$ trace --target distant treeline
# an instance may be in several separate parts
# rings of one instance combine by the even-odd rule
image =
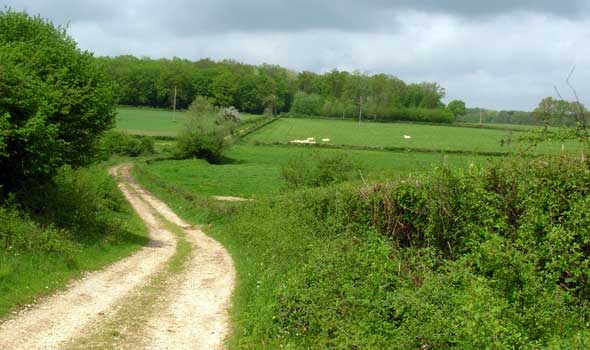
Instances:
[[[510,111],[504,110],[500,111],[488,109],[476,108],[467,108],[466,115],[459,117],[458,121],[474,123],[480,123],[480,116],[482,122],[488,124],[492,123],[503,124],[515,124],[538,125],[542,124],[543,122],[534,116],[532,112],[520,111]]]
[[[297,72],[273,64],[249,65],[230,60],[216,62],[209,59],[191,61],[177,58],[171,59],[160,59],[138,58],[130,56],[96,58],[117,83],[120,104],[169,108],[173,106],[176,89],[177,108],[187,108],[197,95],[208,97],[217,106],[234,106],[242,111],[253,113],[269,113],[292,112],[297,114],[347,118],[357,117],[361,113],[364,117],[383,120],[416,120],[440,122],[453,122],[454,116],[441,101],[446,92],[438,83],[406,83],[396,77],[384,74],[368,75],[357,72],[352,73],[335,70],[322,74],[307,71]]]
[[[551,98],[546,98],[541,101],[539,105],[533,112],[519,111],[500,111],[476,108],[468,108],[465,115],[457,118],[458,121],[474,123],[479,123],[481,117],[481,121],[486,124],[494,123],[501,124],[545,125],[556,126],[575,126],[577,121],[576,116],[582,111],[587,114],[587,109],[583,106],[575,102],[560,100],[555,100]]]

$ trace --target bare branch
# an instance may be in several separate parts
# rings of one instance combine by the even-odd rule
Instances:
[[[558,89],[557,86],[554,85],[554,90],[559,98],[562,100],[565,100]]]
[[[583,125],[585,130],[587,128],[585,113],[582,103],[581,103],[576,90],[571,83],[570,80],[574,72],[575,72],[576,66],[574,65],[568,76],[566,80],[566,84],[569,86],[572,91],[576,100],[576,102],[580,111],[579,120]]]

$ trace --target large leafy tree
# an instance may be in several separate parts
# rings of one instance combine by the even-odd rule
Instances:
[[[24,12],[0,11],[0,185],[5,193],[15,190],[29,182],[41,182],[51,178],[56,169],[64,165],[82,166],[92,162],[99,134],[113,126],[116,103],[113,86],[103,73],[90,53],[79,50],[73,39],[68,36],[64,30],[38,17],[31,17]]]
[[[453,100],[448,104],[447,109],[448,109],[452,112],[455,117],[456,118],[460,117],[465,116],[467,111],[465,102],[464,102],[460,100]]]

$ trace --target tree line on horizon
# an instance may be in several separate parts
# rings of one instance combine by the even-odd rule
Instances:
[[[445,89],[435,82],[407,83],[392,75],[382,74],[369,75],[364,73],[333,70],[322,74],[308,71],[297,72],[280,66],[271,64],[251,65],[231,60],[215,61],[208,59],[193,61],[178,58],[168,59],[139,58],[127,55],[115,57],[98,57],[97,61],[104,67],[108,75],[117,83],[120,104],[161,108],[172,108],[176,99],[176,108],[187,109],[197,96],[207,97],[213,104],[222,107],[233,106],[244,112],[276,114],[282,112],[292,112],[296,114],[351,118],[360,114],[369,118],[404,119],[404,115],[416,115],[413,119],[417,119],[418,115],[435,116],[442,115],[440,121],[452,122],[455,116],[453,111],[447,109],[442,100],[445,96]]]

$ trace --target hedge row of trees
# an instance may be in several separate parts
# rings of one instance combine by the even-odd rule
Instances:
[[[546,97],[540,101],[539,105],[532,112],[522,111],[500,111],[477,108],[469,108],[464,115],[457,119],[461,121],[477,123],[481,121],[485,123],[518,124],[560,126],[576,126],[577,121],[576,117],[582,114],[587,114],[588,112],[586,107],[578,102],[552,98],[553,97]]]
[[[482,123],[491,124],[497,123],[500,124],[519,124],[536,125],[543,124],[530,112],[524,111],[502,110],[501,111],[481,108],[468,108],[465,115],[457,119],[460,121],[474,123],[479,123],[481,118]]]
[[[421,110],[444,110],[444,105],[441,101],[446,91],[437,83],[408,84],[393,76],[382,74],[370,75],[335,70],[322,74],[311,72],[297,72],[275,65],[264,64],[256,66],[229,60],[217,62],[207,59],[192,61],[177,58],[157,60],[130,56],[97,58],[99,62],[118,84],[120,104],[169,108],[173,106],[175,93],[178,108],[187,108],[197,96],[207,97],[216,105],[224,107],[234,106],[243,111],[255,113],[270,112],[274,113],[291,111],[300,114],[346,117],[356,116],[360,112],[369,117],[381,118],[420,114],[428,118],[429,112],[415,112]],[[443,120],[449,117],[449,112],[445,111]]]

